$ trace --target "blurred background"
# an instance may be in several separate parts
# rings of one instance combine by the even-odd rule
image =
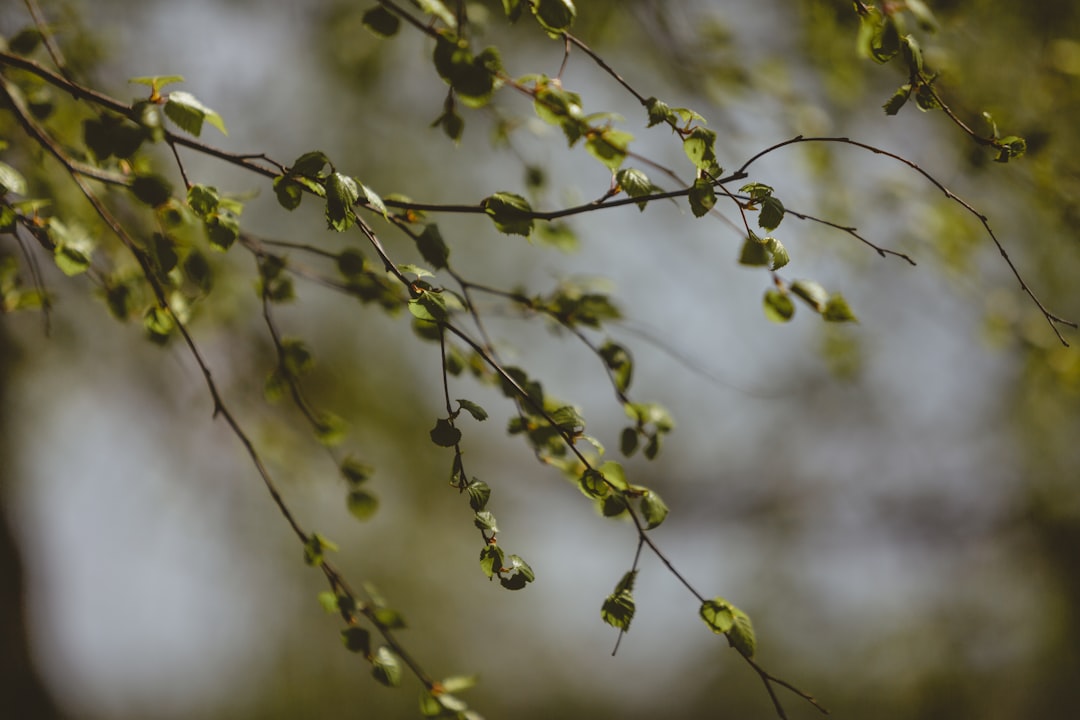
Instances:
[[[845,295],[861,322],[829,327],[802,307],[790,325],[771,325],[760,310],[768,273],[736,264],[743,236],[716,218],[694,219],[681,202],[585,214],[571,220],[581,246],[572,254],[496,233],[485,217],[436,216],[455,265],[475,281],[545,293],[566,276],[607,277],[626,318],[610,331],[636,358],[633,397],[667,405],[678,423],[657,461],[627,460],[629,477],[660,492],[672,513],[653,538],[705,596],[722,595],[753,616],[763,666],[817,696],[838,717],[894,719],[1058,717],[1074,706],[1080,656],[1080,350],[1061,346],[974,219],[898,162],[838,145],[787,148],[754,165],[751,180],[772,184],[786,207],[856,227],[875,243],[912,255],[918,266],[878,255],[850,236],[789,216],[776,233],[793,257],[783,276],[812,278]],[[338,640],[339,620],[320,609],[321,573],[310,568],[237,442],[213,411],[198,369],[180,344],[158,347],[110,317],[86,279],[46,273],[56,305],[48,338],[39,313],[9,314],[0,319],[0,485],[4,524],[5,646],[30,653],[1,674],[21,718],[416,718],[418,683],[387,691]],[[427,432],[443,410],[437,346],[417,340],[408,323],[306,283],[277,316],[284,334],[307,340],[319,363],[306,385],[317,402],[350,420],[347,448],[374,466],[380,512],[365,524],[350,517],[334,464],[285,405],[266,405],[261,388],[275,358],[261,319],[252,259],[237,249],[218,259],[216,298],[190,326],[234,410],[254,438],[302,523],[339,543],[337,565],[354,584],[369,580],[409,622],[399,638],[433,676],[480,675],[466,699],[487,718],[773,717],[761,681],[697,618],[697,604],[654,557],[645,556],[636,587],[637,616],[614,658],[615,631],[599,620],[599,605],[634,559],[633,526],[600,518],[579,492],[503,431],[514,409],[490,388],[457,378],[450,395],[479,401],[493,417],[463,424],[469,472],[490,484],[501,546],[529,561],[538,579],[515,594],[486,581],[476,564],[480,543],[467,503],[445,483],[452,454],[431,444]],[[939,113],[880,111],[905,76],[856,56],[857,18],[849,4],[813,0],[756,2],[581,2],[575,32],[643,94],[700,111],[718,134],[717,157],[729,171],[765,147],[798,134],[848,136],[908,157],[986,214],[1028,283],[1054,312],[1080,319],[1078,246],[1080,6],[1064,0],[1022,6],[1003,0],[931,3],[941,29],[923,40],[929,64],[942,70],[939,90],[972,125],[986,109],[1006,133],[1028,138],[1027,156],[1001,166]],[[230,0],[88,0],[77,5],[42,3],[70,57],[91,67],[101,89],[123,99],[141,94],[128,77],[180,73],[187,89],[225,118],[228,138],[207,127],[204,139],[235,152],[263,152],[285,162],[316,148],[382,195],[399,192],[427,202],[471,204],[499,189],[526,194],[526,167],[541,168],[549,182],[533,192],[534,206],[553,208],[602,196],[611,174],[534,117],[528,101],[502,92],[493,111],[469,112],[459,146],[429,126],[442,111],[445,88],[430,66],[430,43],[408,27],[390,41],[373,37],[359,22],[369,3]],[[579,404],[593,434],[615,453],[625,418],[598,363],[578,342],[490,304],[492,333],[509,362],[524,366],[552,394]],[[287,214],[262,179],[188,153],[183,160],[192,179],[235,194],[249,194],[242,227],[260,236],[339,248],[361,241],[327,232],[316,202]],[[643,109],[582,53],[572,54],[562,81],[594,111],[620,112],[640,154],[691,175],[678,140],[661,128],[645,130]],[[558,73],[564,49],[525,22],[507,31],[498,2],[469,4],[510,74]],[[24,7],[12,2],[0,11],[0,29],[8,38],[30,22]],[[411,241],[378,224],[391,255],[418,262]],[[817,717],[816,709],[782,694],[790,718]],[[491,147],[495,128],[518,122],[510,146]],[[9,115],[0,114],[7,140],[24,142]],[[653,182],[672,190],[673,182],[644,166]]]

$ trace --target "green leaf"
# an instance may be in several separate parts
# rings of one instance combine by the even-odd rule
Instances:
[[[741,610],[732,606],[730,610],[733,617],[733,624],[727,635],[730,644],[745,657],[753,659],[756,649],[756,636],[749,616]]]
[[[785,209],[781,201],[771,195],[762,199],[761,204],[761,208],[758,219],[758,225],[767,231],[771,231],[778,227],[784,216]]]
[[[485,510],[475,512],[474,521],[475,526],[482,531],[493,535],[498,532],[497,523],[493,514]]]
[[[365,656],[370,655],[370,634],[366,629],[353,626],[342,630],[341,633],[343,643],[347,650],[354,653],[359,653]]]
[[[676,116],[668,105],[654,97],[649,97],[645,103],[648,115],[648,128],[662,123],[666,123],[674,125],[676,122]]]
[[[572,0],[533,0],[532,10],[539,24],[550,33],[560,33],[569,29],[573,23],[576,16],[576,9]]]
[[[404,617],[399,611],[385,607],[379,607],[374,610],[373,615],[373,621],[381,628],[394,630],[395,629],[403,629],[407,627]]]
[[[502,549],[496,544],[488,543],[482,550],[480,556],[480,562],[481,568],[484,573],[489,579],[499,572],[503,566],[504,558]]]
[[[600,508],[601,514],[605,517],[613,518],[621,515],[627,511],[628,507],[625,499],[621,493],[610,493],[600,501]]]
[[[716,133],[701,126],[694,128],[686,137],[683,142],[684,151],[693,164],[698,168],[707,172],[711,172],[717,168],[717,162],[714,151]]]
[[[487,419],[488,415],[486,411],[479,405],[471,401],[464,399],[458,399],[459,408],[467,412],[475,419],[482,422]]]
[[[323,445],[332,447],[341,443],[347,435],[348,429],[348,423],[342,418],[334,413],[323,411],[316,416],[314,429],[317,440]]]
[[[129,78],[128,83],[145,85],[151,87],[151,98],[156,99],[159,95],[160,89],[166,85],[184,81],[184,77],[179,75],[169,75],[165,76],[152,76]]]
[[[354,206],[360,196],[360,190],[354,178],[334,171],[326,180],[325,186],[326,192],[326,218],[329,227],[338,232],[342,232],[349,228],[356,219]]]
[[[726,634],[733,626],[735,621],[732,606],[722,598],[718,597],[713,599],[704,601],[700,607],[699,614],[702,619],[715,634]]]
[[[67,276],[73,276],[86,272],[90,267],[90,257],[81,249],[61,241],[56,243],[54,250],[54,260],[58,268]]]
[[[535,576],[530,566],[519,555],[510,555],[508,559],[508,566],[503,569],[513,574],[500,576],[500,584],[505,588],[511,590],[518,590],[524,588],[526,584],[535,580]]]
[[[366,464],[361,462],[353,456],[349,454],[340,464],[339,469],[342,475],[349,484],[353,486],[359,486],[368,480],[374,473],[374,468]]]
[[[443,418],[439,418],[435,426],[429,433],[432,442],[441,447],[454,447],[460,440],[462,435],[460,430],[454,427],[449,419]]]
[[[302,176],[310,178],[320,178],[322,169],[330,162],[328,156],[324,153],[320,151],[310,151],[300,155],[289,169],[287,174],[290,176]]]
[[[628,630],[635,611],[635,605],[632,594],[634,580],[637,574],[636,570],[625,573],[616,586],[614,592],[605,599],[601,609],[601,617],[605,623],[624,631]]]
[[[858,320],[851,310],[843,296],[838,293],[830,295],[821,314],[825,320],[831,322],[853,322]]]
[[[378,506],[378,500],[376,496],[364,490],[356,489],[349,492],[347,496],[347,507],[349,512],[358,519],[362,520],[366,520],[373,516],[377,510]]]
[[[639,434],[636,428],[628,427],[622,430],[620,437],[620,451],[624,456],[629,457],[633,455],[637,448],[639,443]]]
[[[823,312],[828,301],[828,292],[819,284],[813,281],[807,280],[797,280],[790,285],[790,292],[805,302],[818,313]]]
[[[26,195],[27,186],[25,178],[14,168],[6,163],[0,162],[0,197],[9,192],[19,195]]]
[[[643,172],[635,168],[626,168],[618,171],[615,176],[616,182],[622,190],[626,192],[629,197],[633,198],[646,197],[658,190]],[[640,201],[637,206],[643,211],[647,205],[647,201]]]
[[[660,497],[654,491],[650,490],[641,497],[641,509],[643,517],[646,522],[646,529],[652,529],[660,525],[669,513],[669,509]]]
[[[579,480],[579,486],[582,492],[588,497],[595,499],[599,499],[604,497],[610,493],[611,489],[601,472],[593,468],[587,468],[582,474]]]
[[[398,32],[400,25],[400,19],[384,7],[380,5],[367,10],[362,17],[362,24],[370,31],[377,36],[386,38],[391,37]]]
[[[442,238],[437,225],[428,223],[416,238],[417,248],[426,262],[436,269],[446,268],[449,255],[449,250]]]
[[[372,658],[372,676],[383,685],[389,687],[396,687],[400,684],[402,671],[399,659],[387,646],[380,646]]]
[[[183,91],[170,92],[164,107],[165,115],[185,131],[197,137],[200,135],[204,120],[220,130],[223,134],[228,135],[227,130],[220,115],[204,105],[191,94]]]
[[[604,343],[599,349],[599,355],[611,372],[618,390],[625,393],[629,388],[632,378],[633,364],[629,352],[621,345],[609,340]]]
[[[492,220],[499,231],[508,234],[515,234],[528,237],[533,228],[532,209],[528,202],[522,197],[513,193],[505,192],[498,192],[482,200],[481,205],[485,212]]]
[[[470,507],[476,512],[482,511],[486,507],[491,495],[491,489],[485,482],[473,479],[465,488],[469,498]]]
[[[18,55],[27,56],[34,52],[41,43],[43,38],[41,33],[37,28],[29,27],[21,30],[7,41],[8,48],[14,53]]]
[[[280,364],[289,377],[297,378],[309,371],[314,365],[313,355],[307,345],[301,340],[286,338],[281,341],[279,350],[281,359]]]
[[[1017,136],[1007,136],[999,140],[997,145],[998,149],[998,154],[994,161],[1005,163],[1012,158],[1019,157],[1026,153],[1027,147],[1025,138]]]
[[[536,229],[535,239],[540,244],[552,247],[566,253],[572,252],[578,249],[579,243],[578,237],[568,223],[560,222],[544,221]]]
[[[291,211],[300,205],[304,194],[304,186],[286,176],[279,176],[273,179],[273,188],[279,204],[284,208]]]
[[[647,443],[643,451],[644,456],[649,460],[654,460],[659,453],[662,442],[662,436],[658,431],[650,435]]]
[[[136,176],[130,187],[132,192],[138,200],[152,207],[159,207],[171,199],[173,190],[171,184],[159,175],[151,174]]]
[[[897,90],[883,106],[885,113],[890,116],[895,116],[906,103],[910,97],[912,88],[911,84],[904,84]]]
[[[744,241],[738,262],[743,265],[755,267],[761,267],[770,265],[770,255],[766,247],[756,235],[752,234]]]
[[[220,202],[220,195],[215,187],[198,184],[194,184],[188,189],[187,200],[189,206],[197,216],[205,220],[214,212],[216,211]]]
[[[794,303],[788,294],[776,289],[769,289],[765,294],[763,302],[766,318],[773,322],[780,323],[787,323],[793,316],[795,311],[795,307]]]
[[[230,212],[225,211],[211,214],[205,222],[208,240],[214,248],[223,251],[228,250],[239,237],[240,228],[238,219]]]
[[[175,322],[173,316],[166,310],[154,304],[145,311],[143,318],[143,325],[149,339],[154,343],[165,344],[175,329]]]
[[[705,215],[715,206],[716,200],[715,191],[711,180],[704,178],[697,178],[690,189],[688,197],[691,209],[695,217],[701,217]]]
[[[312,533],[308,538],[304,545],[304,557],[306,564],[319,567],[322,563],[326,552],[335,552],[339,549],[337,545],[331,541],[317,533]]]
[[[585,147],[589,153],[613,171],[618,170],[626,157],[629,143],[633,140],[633,136],[629,133],[611,128],[606,128],[598,132],[592,131],[588,133]]]
[[[770,255],[770,270],[777,270],[787,265],[790,261],[790,257],[785,247],[780,241],[773,237],[769,236],[764,239],[765,245]]]
[[[328,614],[335,614],[339,612],[338,596],[334,592],[328,591],[319,592],[317,597],[320,604]]]

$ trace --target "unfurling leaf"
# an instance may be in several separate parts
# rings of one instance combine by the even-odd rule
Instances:
[[[699,610],[699,615],[715,634],[726,634],[732,627],[735,621],[732,606],[722,598],[718,597],[703,602]]]

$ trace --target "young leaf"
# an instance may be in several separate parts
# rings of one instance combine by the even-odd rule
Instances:
[[[688,197],[691,209],[695,217],[701,217],[707,214],[714,206],[716,202],[715,190],[711,181],[705,178],[698,178],[690,189]]]
[[[761,200],[761,208],[758,219],[759,226],[768,231],[771,231],[778,227],[784,216],[785,209],[781,201],[771,195]]]
[[[857,321],[857,318],[851,310],[843,296],[838,293],[829,296],[822,313],[823,318],[827,321],[832,322],[846,322]]]
[[[0,196],[10,192],[17,195],[25,195],[27,187],[25,178],[14,168],[6,163],[0,162]]]
[[[704,601],[700,607],[699,614],[702,619],[715,634],[725,634],[731,629],[735,622],[732,606],[722,598],[718,597],[713,599]]]
[[[306,564],[314,566],[318,566],[322,565],[324,553],[336,551],[339,549],[337,545],[331,541],[317,533],[312,533],[308,538],[304,545],[304,557]]]
[[[592,156],[599,160],[611,170],[616,172],[625,159],[629,143],[634,137],[628,133],[611,128],[606,128],[598,132],[592,131],[587,134],[586,149]]]
[[[402,671],[399,659],[387,646],[380,646],[372,658],[372,676],[380,683],[389,687],[397,687],[400,683]]]
[[[750,618],[746,613],[736,607],[729,607],[733,617],[733,625],[727,633],[729,643],[739,652],[747,658],[753,658],[756,650],[756,638]]]
[[[650,97],[646,102],[646,107],[648,115],[648,128],[662,123],[675,124],[676,120],[675,114],[667,104],[654,97]]]
[[[330,447],[340,444],[348,433],[348,423],[341,417],[333,413],[324,411],[318,414],[315,419],[315,432],[317,440],[324,445]]]
[[[159,175],[150,174],[136,176],[130,187],[133,194],[142,202],[152,207],[159,207],[168,201],[172,196],[173,189],[170,183]]]
[[[776,289],[769,289],[765,294],[763,302],[766,317],[771,321],[778,323],[786,323],[793,317],[795,310],[795,306],[789,295]]]
[[[441,447],[453,447],[461,440],[461,431],[454,427],[448,419],[443,418],[439,418],[435,426],[429,433],[432,442]]]
[[[639,434],[636,428],[628,427],[622,430],[620,437],[620,451],[624,456],[629,457],[636,451],[639,443]]]
[[[643,172],[635,168],[625,168],[617,172],[615,178],[618,185],[630,198],[646,197],[658,189],[651,182]],[[647,200],[638,203],[639,210],[644,210],[647,204]]]
[[[165,115],[174,122],[177,126],[196,137],[200,135],[203,123],[208,122],[227,136],[228,132],[220,115],[204,105],[191,94],[180,90],[169,93],[164,109]]]
[[[476,512],[482,511],[486,506],[490,498],[491,490],[487,484],[482,481],[474,480],[467,485],[465,489],[469,496],[470,507]]]
[[[471,401],[464,399],[458,399],[459,408],[469,413],[475,419],[482,422],[487,419],[488,415],[486,411],[479,405]]]
[[[642,514],[646,523],[646,529],[652,529],[660,525],[669,513],[669,509],[660,497],[653,491],[649,490],[641,497],[641,508]]]
[[[576,17],[576,9],[572,0],[533,0],[532,10],[537,20],[544,29],[551,33],[559,33],[569,29]]]
[[[367,520],[375,514],[378,506],[378,498],[364,490],[356,489],[349,492],[347,496],[347,507],[350,513],[359,520]]]
[[[490,579],[502,569],[504,560],[503,552],[499,546],[494,544],[488,543],[482,550],[480,556],[480,562],[481,568],[485,575]]]
[[[437,225],[428,223],[416,239],[417,248],[426,262],[437,270],[447,267],[447,262],[449,254],[449,250],[442,238]]]
[[[374,472],[374,468],[361,462],[349,454],[340,464],[339,469],[342,475],[349,484],[353,486],[359,486],[368,480]]]
[[[717,133],[700,126],[694,128],[684,140],[683,145],[686,155],[696,167],[707,172],[714,170],[717,165],[714,148]]]
[[[355,214],[354,205],[360,197],[360,190],[355,180],[350,177],[334,171],[326,180],[326,217],[329,228],[342,232],[350,227],[355,220]]]
[[[817,312],[820,313],[825,309],[828,298],[828,292],[819,284],[813,281],[807,280],[797,280],[790,285],[790,292],[805,302]]]
[[[370,655],[370,634],[366,629],[354,626],[345,629],[341,631],[342,641],[346,648],[351,652],[363,654],[365,656]],[[331,597],[334,598],[335,608],[336,610],[336,597],[330,592]]]
[[[486,533],[493,535],[498,532],[497,523],[493,514],[488,511],[477,511],[474,516],[474,523],[477,528]]]
[[[522,197],[513,193],[505,192],[498,192],[482,200],[481,205],[485,212],[492,220],[499,231],[505,234],[516,234],[528,237],[533,228],[532,209],[528,202]]]

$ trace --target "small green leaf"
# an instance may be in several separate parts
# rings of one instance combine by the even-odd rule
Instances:
[[[399,659],[387,646],[380,646],[372,658],[372,676],[383,685],[389,687],[396,687],[400,684],[402,671]]]
[[[480,556],[480,562],[481,568],[484,573],[489,579],[499,572],[503,566],[504,557],[503,552],[498,545],[489,543],[482,550]]]
[[[712,181],[705,178],[698,178],[690,189],[688,196],[691,209],[695,217],[701,217],[705,215],[715,206],[716,200],[715,192]]]
[[[338,596],[334,592],[328,591],[319,592],[317,597],[320,604],[328,614],[335,614],[339,612]]]
[[[610,493],[600,501],[600,508],[601,514],[605,517],[613,518],[621,515],[627,511],[627,504],[625,499],[621,493]]]
[[[354,626],[342,630],[341,633],[343,643],[347,650],[354,653],[359,653],[365,656],[370,655],[370,634],[366,629]],[[334,597],[332,593],[329,594]]]
[[[904,84],[897,90],[883,106],[885,113],[890,116],[895,116],[906,103],[910,97],[912,88],[911,84]]]
[[[460,440],[462,435],[460,430],[454,427],[449,419],[443,418],[439,418],[435,426],[429,433],[432,442],[441,447],[454,447]]]
[[[380,5],[367,10],[362,17],[362,24],[370,31],[377,36],[387,38],[394,36],[398,32],[400,25],[400,19],[384,7]]]
[[[378,506],[378,500],[376,496],[364,490],[357,489],[349,492],[347,496],[347,507],[349,512],[358,519],[362,520],[366,520],[373,516],[377,510]]]
[[[683,142],[684,152],[697,168],[707,172],[713,172],[717,167],[717,161],[715,156],[714,147],[716,139],[716,133],[701,126],[694,128],[686,137]]]
[[[339,469],[342,475],[349,484],[353,486],[359,486],[368,480],[374,473],[374,468],[361,462],[351,455],[348,455],[340,464]]]
[[[629,133],[611,128],[605,128],[600,131],[592,131],[587,134],[586,149],[592,156],[599,160],[612,171],[617,171],[625,159],[628,151],[628,146],[634,137]]]
[[[635,427],[627,427],[622,430],[620,437],[620,450],[624,456],[629,457],[633,455],[637,448],[639,443],[639,434]]]
[[[373,615],[373,620],[379,628],[388,629],[403,629],[408,627],[402,614],[397,610],[385,607],[379,607],[374,610]]]
[[[165,344],[175,329],[175,322],[171,313],[167,310],[156,305],[153,305],[147,309],[143,317],[143,325],[149,339],[154,343]]]
[[[348,424],[342,417],[330,412],[324,411],[317,414],[314,428],[317,441],[326,446],[335,446],[341,443],[347,435],[348,429]]]
[[[761,201],[761,208],[758,219],[758,225],[767,231],[771,231],[778,227],[784,216],[785,209],[781,201],[777,198],[770,195]]]
[[[605,623],[624,631],[628,630],[635,611],[635,605],[632,594],[633,583],[638,571],[630,571],[625,574],[616,586],[614,592],[605,599],[601,609],[601,617]]]
[[[544,29],[551,33],[560,33],[569,29],[573,23],[576,16],[576,9],[572,0],[533,0],[532,9],[537,20]]]
[[[795,312],[795,307],[794,303],[788,294],[776,289],[769,289],[765,294],[763,301],[766,318],[773,322],[780,323],[786,323],[792,318]]]
[[[593,468],[587,468],[582,474],[579,480],[579,487],[586,496],[595,499],[603,498],[610,493],[611,489],[604,477],[599,471]]]
[[[599,354],[608,368],[611,372],[617,388],[621,392],[626,392],[631,384],[633,368],[633,363],[629,352],[621,345],[609,340],[604,343],[599,349]]]
[[[756,650],[756,636],[749,616],[741,610],[732,606],[730,610],[733,617],[733,625],[727,633],[729,643],[744,656],[752,659]]]
[[[1025,138],[1017,136],[1007,136],[999,140],[997,145],[998,149],[998,154],[994,161],[1005,163],[1012,158],[1019,157],[1026,153],[1027,147]]]
[[[662,123],[666,123],[674,125],[676,121],[675,115],[668,105],[654,97],[649,97],[645,103],[648,115],[648,128]]]
[[[769,266],[771,258],[767,248],[756,235],[752,234],[744,241],[738,262],[743,265],[754,267],[758,267]]]
[[[641,497],[641,509],[643,517],[646,522],[646,529],[652,529],[660,525],[669,513],[669,509],[660,497],[654,491],[650,490]]]
[[[625,168],[616,173],[616,182],[623,191],[631,198],[647,197],[658,190],[643,172],[635,168]],[[638,203],[639,210],[644,210],[648,201],[642,201]]]
[[[807,280],[797,280],[790,285],[790,292],[805,302],[818,313],[822,313],[825,308],[828,300],[828,292],[819,284],[813,281]]]
[[[476,512],[482,511],[486,507],[491,495],[491,489],[485,482],[473,479],[465,488],[469,498],[470,507]]]
[[[715,634],[726,634],[733,626],[735,621],[732,606],[722,598],[718,597],[713,599],[704,601],[700,607],[699,614],[702,619]]]
[[[317,533],[312,533],[308,538],[304,545],[304,557],[306,564],[314,566],[320,566],[323,561],[325,552],[334,552],[339,549],[337,545],[331,541]]]
[[[853,322],[858,320],[851,310],[843,296],[838,293],[835,293],[830,295],[821,314],[825,320],[831,322]]]
[[[483,510],[475,512],[474,519],[475,526],[482,531],[493,535],[498,532],[497,523],[495,517],[490,511]]]
[[[437,270],[447,267],[447,262],[449,255],[449,250],[442,238],[437,225],[428,223],[416,238],[417,247],[425,261]]]
[[[128,83],[145,85],[151,88],[152,98],[156,99],[159,95],[160,89],[166,85],[185,81],[184,77],[179,75],[169,75],[165,76],[152,76],[129,78]]]
[[[183,91],[175,91],[170,93],[164,107],[164,114],[183,130],[197,137],[200,135],[203,123],[208,122],[227,136],[228,132],[220,115],[204,105],[191,94]]]
[[[790,262],[790,257],[784,245],[774,237],[769,236],[764,239],[764,244],[770,255],[770,269],[775,271],[784,267]]]
[[[533,229],[532,208],[522,196],[507,192],[498,192],[482,200],[481,205],[485,212],[492,220],[499,231],[505,234],[515,234],[527,237]]]
[[[338,232],[342,232],[349,228],[356,219],[354,206],[360,196],[360,189],[355,180],[348,176],[334,171],[326,180],[326,218],[329,227]]]
[[[220,201],[220,197],[216,188],[209,186],[199,184],[195,184],[188,189],[187,200],[189,207],[194,211],[196,215],[205,220],[209,216],[217,210]]]
[[[467,412],[475,419],[482,422],[487,419],[488,415],[486,411],[479,405],[471,401],[464,399],[458,399],[459,408]]]

